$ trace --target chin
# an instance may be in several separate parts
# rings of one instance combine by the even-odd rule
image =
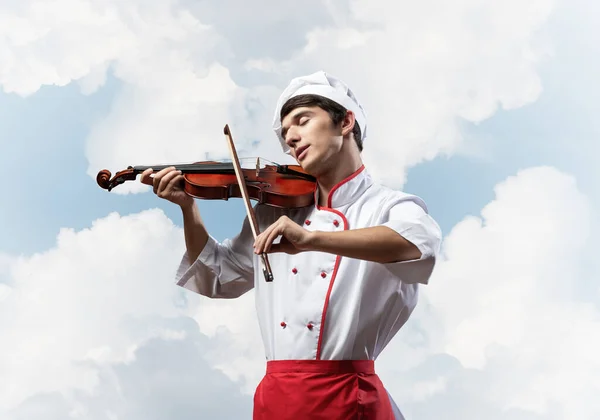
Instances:
[[[296,162],[303,170],[312,175],[312,167],[311,163],[309,159],[305,159],[302,161],[298,161],[296,158]]]
[[[320,166],[315,162],[311,160],[307,159],[300,163],[299,164],[303,170],[309,174],[315,177],[318,177],[322,171],[320,170]]]

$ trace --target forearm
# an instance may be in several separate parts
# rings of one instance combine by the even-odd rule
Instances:
[[[385,226],[378,226],[367,228],[334,232],[314,231],[309,242],[310,250],[331,253],[337,255],[382,263],[386,263],[411,260],[421,258],[421,253],[417,247],[393,230]]]
[[[207,243],[209,235],[204,225],[198,207],[194,201],[191,205],[183,207],[182,208],[185,242],[190,263],[192,263],[196,260]]]

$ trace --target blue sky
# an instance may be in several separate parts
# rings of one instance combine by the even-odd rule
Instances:
[[[600,62],[593,8],[585,2],[555,3],[543,0],[526,5],[433,1],[430,6],[385,2],[333,2],[302,15],[283,5],[263,1],[267,13],[251,21],[239,2],[228,2],[240,12],[225,20],[207,2],[131,2],[103,4],[90,0],[80,9],[62,5],[35,13],[27,6],[0,5],[9,23],[0,28],[0,57],[10,57],[0,67],[0,161],[5,174],[0,224],[0,341],[10,343],[0,354],[0,373],[13,387],[0,386],[0,415],[10,420],[61,418],[125,419],[196,418],[201,411],[215,418],[248,418],[254,386],[262,373],[263,354],[253,313],[252,294],[235,301],[214,302],[176,288],[172,277],[183,251],[180,210],[148,193],[107,193],[89,176],[103,166],[112,171],[154,160],[204,160],[204,153],[222,157],[226,148],[218,127],[230,122],[240,150],[274,159],[283,158],[269,127],[274,100],[290,78],[322,68],[352,82],[374,126],[364,152],[375,173],[424,198],[445,234],[444,256],[412,319],[385,352],[379,365],[384,382],[409,419],[452,418],[592,419],[600,415],[597,392],[600,304],[595,238],[600,231],[595,216],[600,206],[598,157],[600,126],[597,119]],[[211,234],[220,240],[235,235],[245,214],[240,199],[229,202],[197,202]],[[454,133],[441,144],[434,132]],[[421,145],[406,139],[416,134],[424,139]],[[374,6],[387,7],[385,17],[375,12]],[[390,103],[388,91],[398,93]]]

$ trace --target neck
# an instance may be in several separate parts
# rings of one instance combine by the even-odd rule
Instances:
[[[336,164],[327,171],[318,176],[319,206],[327,206],[328,197],[334,186],[338,184],[358,170],[363,164],[359,154],[347,153],[345,154],[341,154]]]

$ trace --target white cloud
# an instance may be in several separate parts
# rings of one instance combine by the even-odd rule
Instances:
[[[195,18],[189,10],[176,1],[87,1],[59,0],[51,2],[31,1],[4,5],[0,21],[0,82],[5,91],[26,95],[34,93],[44,85],[65,85],[75,81],[80,83],[83,93],[91,93],[105,82],[107,70],[125,84],[112,106],[111,113],[92,130],[87,147],[90,164],[89,174],[94,177],[100,169],[109,168],[113,173],[130,165],[205,160],[208,152],[219,150],[223,153],[227,150],[223,135],[223,126],[231,121],[229,109],[238,99],[239,94],[226,69],[215,61],[215,54],[220,53],[218,34]],[[115,191],[140,190],[140,185],[132,184]]]
[[[251,292],[233,301],[221,300],[213,300],[189,297],[192,308],[190,314],[198,324],[202,333],[215,340],[215,343],[212,350],[205,353],[205,357],[210,363],[214,367],[225,373],[232,380],[242,382],[242,392],[249,395],[253,395],[257,385],[265,373],[264,354],[264,349],[255,313],[254,293]],[[196,301],[200,301],[195,307]]]
[[[540,95],[542,88],[536,65],[550,52],[540,33],[553,8],[552,0],[539,0],[525,5],[516,1],[498,3],[475,1],[444,2],[436,1],[417,2],[351,1],[351,14],[340,19],[339,26],[318,27],[307,35],[307,47],[279,68],[278,73],[291,77],[296,73],[323,69],[347,81],[364,104],[370,125],[364,156],[373,173],[389,185],[401,187],[405,180],[405,170],[419,162],[459,151],[462,143],[459,121],[478,122],[490,117],[500,108],[513,109],[534,102]],[[342,7],[339,14],[344,16]]]
[[[516,410],[522,418],[562,418],[593,419],[600,415],[600,406],[593,397],[600,391],[600,365],[596,356],[600,351],[600,313],[597,304],[581,302],[575,291],[579,285],[593,280],[580,267],[582,252],[590,246],[591,208],[587,199],[579,190],[574,178],[549,167],[539,167],[522,171],[497,186],[495,199],[482,210],[481,217],[468,216],[448,233],[443,247],[444,259],[438,267],[429,286],[423,289],[421,301],[409,328],[402,333],[408,341],[402,348],[409,357],[401,382],[388,378],[416,418],[430,418],[435,413],[445,413],[445,418],[511,418],[505,410]],[[387,349],[381,367],[398,370],[394,349]]]
[[[9,286],[3,285],[2,304],[0,308],[0,339],[3,343],[0,349],[0,411],[15,407],[28,397],[42,398],[41,394],[64,393],[76,389],[94,394],[108,392],[102,378],[103,369],[118,369],[112,365],[139,363],[139,353],[152,346],[170,346],[177,342],[195,349],[194,358],[202,359],[202,347],[209,351],[212,345],[220,345],[218,336],[210,346],[206,338],[186,338],[199,327],[188,319],[186,328],[169,319],[186,316],[187,305],[182,290],[174,284],[175,269],[183,252],[183,234],[159,210],[149,210],[139,214],[121,217],[114,213],[94,222],[91,228],[77,232],[64,228],[58,236],[56,247],[43,253],[11,260]],[[155,345],[147,344],[150,339],[159,340]],[[145,380],[140,372],[138,386]],[[193,355],[189,353],[186,362],[190,362]],[[221,320],[212,321],[219,326]],[[177,353],[177,348],[168,351]]]
[[[231,80],[226,68],[216,64],[210,68],[206,77],[198,77],[191,68],[180,72],[174,72],[173,77],[154,80],[151,85],[142,87],[135,85],[120,95],[107,118],[94,127],[88,140],[86,153],[90,164],[88,171],[89,175],[95,177],[99,170],[107,169],[114,173],[131,165],[168,164],[208,160],[207,153],[223,153],[227,151],[227,146],[223,132],[224,125],[231,120],[229,116],[230,104],[238,94],[239,90]],[[138,183],[128,183],[114,190],[116,193],[145,190],[145,186]],[[235,139],[237,138],[235,128],[231,127]]]
[[[0,45],[0,52],[4,59],[0,61],[0,81],[5,91],[25,95],[32,94],[44,85],[65,85],[73,81],[82,80],[88,93],[102,82],[108,65],[115,65],[115,71],[124,79],[142,76],[138,73],[130,71],[132,67],[138,69],[147,65],[147,78],[158,77],[165,68],[157,66],[167,58],[169,46],[198,41],[195,37],[207,31],[189,12],[179,7],[177,1],[131,0],[125,3],[119,1],[71,0],[4,2],[0,19],[0,32],[3,36]],[[137,79],[138,83],[143,84],[143,79]]]
[[[125,83],[108,117],[93,128],[87,144],[88,174],[93,178],[100,169],[108,168],[112,173],[129,165],[185,162],[230,157],[221,131],[225,123],[231,124],[238,147],[253,155],[287,163],[269,126],[277,93],[290,78],[322,68],[347,80],[367,106],[370,137],[364,155],[376,176],[392,186],[402,186],[407,168],[422,161],[460,150],[461,138],[457,118],[478,122],[493,115],[499,107],[516,108],[535,101],[542,90],[536,66],[548,51],[538,34],[553,8],[552,0],[538,0],[524,5],[516,0],[499,4],[469,0],[451,3],[435,0],[420,3],[365,1],[315,3],[298,17],[275,2],[263,2],[260,24],[244,25],[247,7],[231,1],[228,8],[238,11],[231,16],[215,13],[208,4],[152,1],[109,2],[64,0],[52,2],[25,2],[6,7],[3,23],[4,44],[0,44],[4,65],[0,67],[0,82],[7,91],[30,94],[45,84],[63,85],[76,80],[87,93],[102,85],[108,70]],[[129,184],[114,191],[122,192],[144,190],[139,184]],[[253,141],[261,144],[251,151]]]
[[[161,324],[165,327],[185,331],[185,336],[178,340],[151,339],[143,343],[136,349],[134,361],[98,365],[88,362],[88,367],[97,371],[98,385],[90,392],[75,388],[66,391],[37,394],[27,399],[1,417],[7,420],[61,419],[110,420],[120,419],[141,420],[162,420],[166,418],[189,420],[196,419],[200,415],[204,418],[251,418],[252,406],[252,397],[239,393],[239,384],[230,381],[220,372],[212,368],[198,353],[212,347],[212,342],[198,332],[197,325],[189,319],[181,318],[167,321],[154,319],[154,324]],[[145,321],[134,326],[143,329]]]

